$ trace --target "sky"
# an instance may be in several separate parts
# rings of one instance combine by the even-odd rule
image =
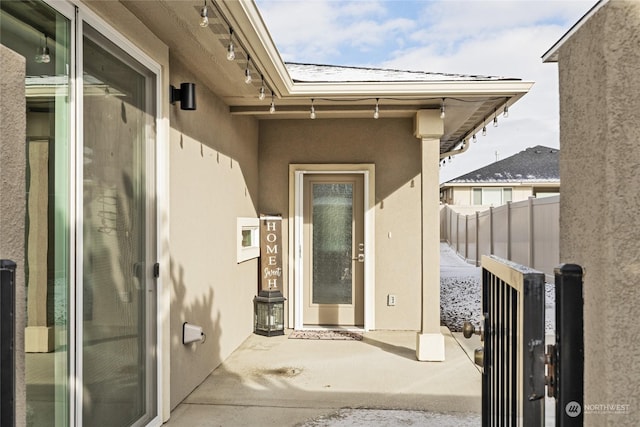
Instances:
[[[536,145],[559,148],[559,122],[557,64],[543,63],[541,57],[557,41],[595,4],[597,0],[437,0],[359,0],[355,1],[333,0],[255,0],[284,62],[355,66],[460,74],[487,75],[514,78],[535,82],[530,92],[509,109],[509,118],[500,118],[497,129],[489,125],[487,136],[478,135],[478,142],[472,145],[467,152],[448,161],[440,170],[440,182],[445,182]]]

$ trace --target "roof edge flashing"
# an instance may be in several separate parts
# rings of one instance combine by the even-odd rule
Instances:
[[[558,61],[558,52],[565,42],[573,36],[582,26],[587,21],[605,5],[610,1],[608,0],[600,0],[588,11],[557,41],[543,54],[541,58],[543,63],[554,63]]]

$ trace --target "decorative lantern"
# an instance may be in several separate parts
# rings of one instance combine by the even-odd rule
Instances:
[[[254,299],[254,332],[259,335],[270,336],[284,335],[284,303],[285,299],[279,291],[274,292],[262,291]]]
[[[254,333],[267,336],[284,335],[284,303],[285,299],[282,294],[283,283],[282,272],[282,258],[280,245],[282,217],[278,215],[264,215],[260,217],[261,223],[261,255],[260,260],[261,280],[259,293],[254,299]]]

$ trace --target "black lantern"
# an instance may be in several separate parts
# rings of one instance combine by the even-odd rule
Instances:
[[[260,291],[259,295],[254,298],[254,332],[259,335],[270,336],[284,335],[284,303],[285,299],[282,295],[280,291]]]

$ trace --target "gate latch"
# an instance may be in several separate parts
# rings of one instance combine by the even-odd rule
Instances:
[[[465,338],[470,339],[474,334],[479,336],[482,343],[484,340],[484,331],[482,327],[476,328],[471,322],[465,321],[463,325],[462,331]],[[480,367],[484,367],[484,347],[479,347],[474,350],[474,363]]]
[[[545,363],[547,372],[545,378],[545,384],[547,387],[547,396],[550,397],[556,398],[556,365],[556,345],[547,345],[547,350],[545,354]]]
[[[482,328],[483,327],[480,327],[476,328],[471,322],[467,321],[465,321],[462,328],[463,336],[468,339],[475,334],[480,336],[481,341],[484,341],[484,332]]]

